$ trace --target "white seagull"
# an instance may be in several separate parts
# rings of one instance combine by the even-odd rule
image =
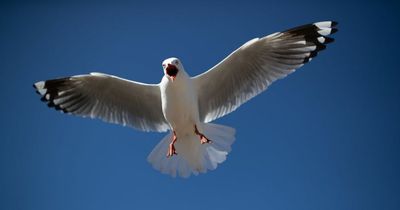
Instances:
[[[212,170],[225,160],[235,139],[235,130],[231,127],[209,123],[214,120],[232,112],[245,102],[262,92],[277,79],[283,78],[308,62],[320,51],[326,48],[326,44],[334,41],[328,35],[335,33],[337,23],[333,21],[324,21],[305,25],[259,38],[252,39],[233,52],[219,63],[207,71],[194,77],[190,77],[184,69],[182,62],[176,58],[167,58],[162,64],[164,75],[159,84],[147,84],[128,80],[107,74],[93,73],[37,82],[34,87],[47,105],[63,112],[84,117],[99,118],[107,122],[127,125],[143,131],[156,131],[161,132],[170,131],[153,150],[147,158],[154,168],[164,173],[174,176],[188,177],[192,174],[204,173],[208,170]]]

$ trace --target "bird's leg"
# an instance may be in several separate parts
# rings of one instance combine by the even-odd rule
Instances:
[[[196,125],[194,125],[195,131],[194,131],[196,135],[198,135],[200,138],[200,143],[202,144],[207,143],[211,143],[213,142],[209,139],[203,134],[199,132]]]
[[[167,154],[167,158],[174,156],[172,155],[177,155],[176,150],[174,144],[175,143],[177,139],[176,133],[177,132],[173,131],[173,135],[170,145],[169,143],[169,148]]]

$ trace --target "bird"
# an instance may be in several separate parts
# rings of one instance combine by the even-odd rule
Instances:
[[[106,122],[129,126],[141,131],[168,132],[149,154],[147,160],[156,170],[174,177],[188,177],[216,169],[218,165],[225,161],[235,139],[235,129],[228,126],[216,124],[211,122],[232,112],[249,100],[267,89],[273,82],[286,76],[310,61],[330,43],[335,39],[329,36],[338,31],[336,21],[322,21],[300,26],[259,38],[255,38],[245,43],[213,67],[201,74],[191,77],[186,71],[181,61],[174,57],[162,61],[163,76],[159,84],[149,84],[133,81],[107,74],[96,72],[36,82],[32,85],[48,107],[77,116],[101,119]]]

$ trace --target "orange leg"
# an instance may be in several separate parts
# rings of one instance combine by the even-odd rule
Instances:
[[[194,131],[196,135],[199,135],[201,144],[207,143],[211,143],[213,142],[209,139],[203,134],[199,132],[196,125],[194,125],[195,131]]]
[[[173,137],[171,143],[169,144],[169,148],[167,154],[167,158],[174,156],[172,155],[177,155],[176,150],[174,144],[177,140],[176,132],[174,130],[173,133]]]

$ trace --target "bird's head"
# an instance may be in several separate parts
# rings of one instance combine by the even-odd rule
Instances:
[[[175,80],[180,72],[181,71],[183,71],[183,67],[181,63],[178,58],[176,58],[172,57],[174,58],[169,58],[163,61],[162,64],[164,71],[165,75],[170,79],[173,81]]]

